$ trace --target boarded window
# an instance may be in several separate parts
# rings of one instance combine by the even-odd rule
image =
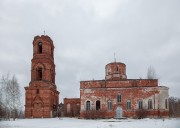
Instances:
[[[71,105],[69,104],[67,104],[67,113],[70,113],[71,107]]]

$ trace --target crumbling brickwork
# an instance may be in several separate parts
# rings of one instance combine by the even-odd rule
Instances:
[[[158,79],[127,79],[126,72],[126,68],[125,64],[121,63],[114,62],[106,65],[106,73],[105,80],[101,80],[83,81],[80,82],[80,97],[81,103],[80,118],[109,118],[134,117],[139,118],[143,115],[145,117],[149,117],[168,116],[169,109],[166,105],[166,101],[168,98],[168,88],[163,86],[158,86]]]
[[[64,98],[64,116],[67,117],[79,117],[80,115],[80,98]]]
[[[54,47],[53,42],[49,36],[45,36],[43,35],[41,36],[36,36],[33,41],[33,57],[31,61],[32,62],[31,69],[31,80],[28,87],[25,87],[26,94],[25,95],[25,117],[28,118],[40,118],[44,117],[48,118],[51,117],[56,116],[56,112],[57,106],[59,102],[59,93],[56,88],[55,81],[55,74],[54,53]]]

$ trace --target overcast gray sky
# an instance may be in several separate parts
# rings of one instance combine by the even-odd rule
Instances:
[[[180,97],[180,11],[180,0],[0,0],[0,75],[10,73],[16,75],[20,83],[23,98],[25,96],[23,87],[29,85],[30,80],[31,62],[33,50],[32,43],[34,36],[38,35],[42,35],[45,29],[46,34],[50,36],[54,42],[55,47],[56,83],[57,87],[60,92],[60,99],[64,98],[79,97],[80,80],[104,79],[105,75],[105,65],[110,62],[114,61],[114,53],[116,53],[116,60],[125,63],[127,68],[127,77],[133,79],[146,78],[147,70],[149,66],[153,66],[155,69],[158,76],[160,86],[164,85],[170,88],[169,92],[170,96]]]

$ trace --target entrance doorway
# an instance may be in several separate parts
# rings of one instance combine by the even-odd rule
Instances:
[[[123,112],[121,107],[117,107],[116,112],[116,117],[114,118],[122,118]]]

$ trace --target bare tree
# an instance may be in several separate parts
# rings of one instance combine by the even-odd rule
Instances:
[[[2,98],[2,105],[4,109],[6,118],[9,119],[11,118],[9,117],[13,117],[13,120],[15,120],[17,111],[18,111],[20,107],[21,109],[20,95],[21,97],[20,91],[20,87],[17,80],[15,76],[14,76],[11,78],[9,78],[9,73],[6,77],[2,76],[1,83],[1,89],[3,90],[1,96],[2,94],[1,100]]]
[[[0,80],[0,93],[1,91],[0,96],[0,118],[4,118],[3,117],[5,114],[3,103],[3,94],[4,90],[3,92],[2,82]]]
[[[10,119],[10,110],[9,105],[10,107],[9,103],[10,103],[8,99],[7,87],[9,84],[9,74],[6,75],[8,76],[2,76],[1,83],[1,87],[2,91],[1,96],[2,94],[2,108],[4,112],[2,115],[4,118],[9,119]]]
[[[9,83],[7,87],[7,92],[9,97],[10,103],[10,108],[12,113],[13,119],[14,121],[16,117],[16,115],[15,117],[16,111],[18,108],[20,104],[20,88],[17,80],[15,76],[14,75],[10,81],[10,85]]]
[[[147,72],[147,79],[157,79],[157,75],[155,69],[151,66],[149,66]]]

